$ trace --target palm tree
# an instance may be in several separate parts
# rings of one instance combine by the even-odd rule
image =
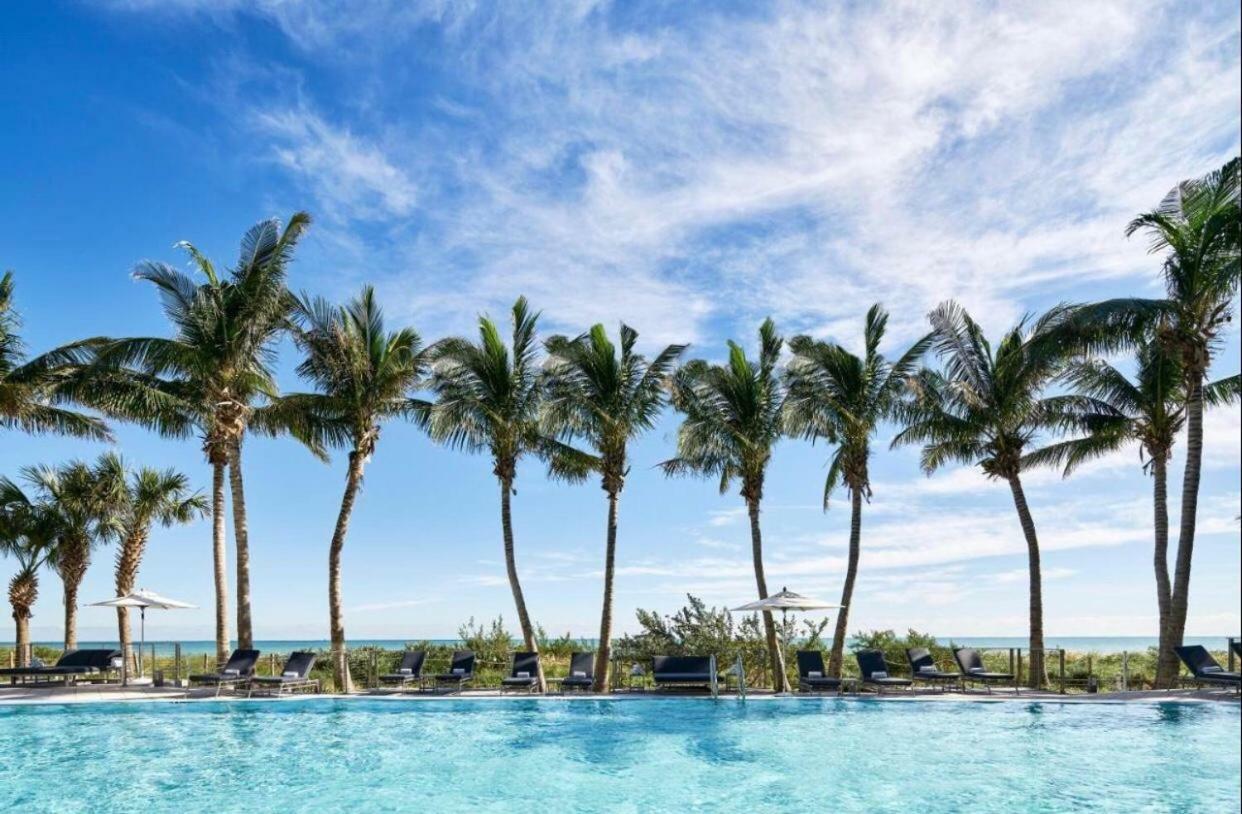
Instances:
[[[1074,391],[1098,403],[1097,407],[1078,418],[1086,434],[1045,447],[1026,456],[1025,466],[1048,464],[1062,467],[1066,476],[1084,463],[1138,442],[1143,469],[1153,477],[1154,559],[1159,618],[1159,657],[1156,676],[1156,687],[1171,687],[1179,670],[1179,661],[1173,649],[1172,586],[1168,566],[1168,541],[1167,468],[1176,438],[1186,425],[1185,379],[1177,357],[1171,356],[1160,343],[1152,341],[1139,347],[1136,378],[1132,381],[1118,369],[1103,361],[1084,362],[1073,365],[1065,375]],[[1242,392],[1242,379],[1237,375],[1204,386],[1203,401],[1212,406],[1235,403]]]
[[[653,428],[666,399],[667,385],[676,360],[685,351],[686,345],[669,345],[650,362],[633,350],[639,334],[624,323],[620,329],[620,355],[601,324],[594,325],[589,332],[573,339],[555,335],[545,342],[550,357],[546,367],[546,394],[542,419],[546,435],[559,436],[568,443],[581,438],[594,450],[587,455],[592,470],[598,474],[608,501],[604,577],[604,593],[594,679],[596,692],[607,692],[609,686],[610,646],[612,627],[612,604],[618,519],[618,503],[629,469],[627,449],[630,440]]]
[[[278,397],[272,370],[275,342],[287,327],[293,301],[284,284],[295,246],[310,223],[309,215],[298,211],[282,229],[278,219],[265,220],[252,227],[242,239],[239,262],[227,275],[220,275],[210,260],[188,242],[177,244],[188,253],[199,277],[187,275],[163,263],[148,261],[138,265],[133,276],[156,285],[174,330],[173,338],[133,338],[111,341],[98,353],[97,368],[124,371],[125,379],[97,376],[103,383],[91,391],[92,403],[101,403],[107,411],[140,420],[168,435],[182,436],[196,428],[212,473],[212,527],[216,601],[216,659],[226,660],[229,648],[225,532],[225,475],[230,470],[237,558],[237,635],[239,647],[252,647],[253,634],[250,604],[249,549],[241,468],[241,451],[246,430],[256,416],[256,400]]]
[[[1170,627],[1166,650],[1160,658],[1167,664],[1173,659],[1172,648],[1181,644],[1185,630],[1203,451],[1203,421],[1205,380],[1216,352],[1221,348],[1220,333],[1231,322],[1242,276],[1240,249],[1239,171],[1242,159],[1234,158],[1217,171],[1178,184],[1155,210],[1138,215],[1127,227],[1127,236],[1142,231],[1151,237],[1150,252],[1164,255],[1162,271],[1166,289],[1165,299],[1113,299],[1080,308],[1074,327],[1087,333],[1089,347],[1105,351],[1140,344],[1153,337],[1178,362],[1183,381],[1187,453],[1183,475],[1179,536],[1170,601]]]
[[[79,360],[79,354],[85,347],[80,344],[63,347],[29,360],[25,356],[24,345],[17,331],[21,320],[12,307],[14,285],[12,272],[5,272],[0,278],[0,428],[15,429],[28,433],[51,433],[95,440],[110,440],[108,429],[100,419],[57,406],[63,399],[64,369]]]
[[[296,304],[294,340],[305,355],[297,373],[317,386],[319,393],[291,394],[280,400],[300,432],[325,446],[346,447],[349,451],[345,489],[329,550],[329,595],[331,643],[337,690],[352,693],[352,681],[346,656],[341,587],[341,557],[355,500],[363,479],[365,467],[375,452],[383,423],[393,418],[421,419],[430,405],[408,395],[419,385],[428,367],[420,336],[410,328],[387,332],[382,312],[371,287],[367,286],[356,299],[338,309],[323,299],[301,299]]]
[[[541,392],[537,361],[536,326],[539,314],[530,312],[526,299],[520,296],[510,311],[513,327],[511,348],[506,345],[496,324],[488,317],[479,318],[479,343],[462,338],[442,339],[432,351],[433,367],[431,386],[437,400],[427,416],[427,428],[432,438],[451,447],[489,454],[500,489],[501,520],[506,568],[526,651],[538,652],[536,632],[530,618],[517,571],[510,503],[520,458],[532,453],[548,461],[552,476],[570,479],[583,477],[591,470],[574,449],[543,434],[539,426]],[[547,688],[541,667],[537,678],[541,691]]]
[[[197,491],[191,492],[188,477],[171,468],[162,470],[150,467],[130,468],[120,455],[106,452],[95,465],[99,480],[113,505],[115,534],[119,542],[115,568],[116,596],[124,596],[133,592],[137,584],[137,576],[153,527],[157,524],[165,528],[188,523],[207,514],[209,505],[205,497]],[[119,639],[129,669],[136,669],[128,607],[117,607]]]
[[[0,478],[0,554],[11,556],[17,561],[18,570],[10,580],[8,594],[15,626],[15,644],[18,666],[28,666],[31,641],[29,623],[38,594],[38,572],[49,556],[59,529],[59,518],[44,506],[31,501],[18,485],[7,478]]]
[[[77,599],[80,586],[90,565],[92,550],[114,531],[115,505],[108,497],[108,488],[99,471],[82,461],[74,461],[58,466],[31,466],[22,469],[22,475],[46,510],[55,514],[58,519],[58,530],[47,560],[62,580],[64,612],[64,650],[69,651],[77,648]]]
[[[794,356],[787,369],[786,424],[788,431],[813,441],[823,439],[835,445],[823,490],[823,507],[827,510],[831,494],[843,483],[851,499],[851,521],[847,568],[829,662],[829,674],[839,678],[860,552],[862,505],[872,497],[869,470],[871,440],[881,422],[893,417],[908,380],[916,371],[916,365],[931,343],[930,335],[918,341],[893,363],[879,351],[889,316],[878,303],[867,311],[864,333],[864,354],[861,358],[838,344],[816,341],[807,336],[797,336],[789,341]]]
[[[683,365],[672,379],[671,402],[685,416],[678,432],[677,456],[660,465],[668,475],[694,475],[717,478],[723,495],[737,479],[749,515],[754,570],[760,600],[768,597],[763,561],[760,513],[765,475],[773,447],[783,434],[782,407],[784,393],[777,366],[783,342],[770,318],[759,327],[760,349],[758,363],[750,361],[741,347],[730,340],[728,364],[714,365],[698,359]],[[778,644],[772,614],[765,610],[763,620],[775,690],[789,690],[783,654]]]
[[[921,463],[927,475],[949,463],[978,464],[987,476],[1008,483],[1028,548],[1030,637],[1030,684],[1035,688],[1045,682],[1042,591],[1039,542],[1020,478],[1033,442],[1047,432],[1074,426],[1077,415],[1099,406],[1077,395],[1043,396],[1044,390],[1065,365],[1058,333],[1071,311],[1057,307],[1032,324],[1026,318],[1004,335],[994,350],[975,321],[957,303],[947,301],[929,314],[933,330],[933,347],[945,364],[944,374],[924,370],[912,381],[915,397],[898,410],[905,427],[895,437],[892,445],[923,443]]]

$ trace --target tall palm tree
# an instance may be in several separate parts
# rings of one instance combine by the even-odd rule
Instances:
[[[546,392],[542,419],[545,433],[571,443],[581,438],[594,450],[586,455],[593,471],[599,475],[608,503],[605,552],[604,593],[594,678],[596,692],[607,692],[609,686],[610,648],[619,498],[629,471],[628,442],[653,428],[666,399],[667,385],[677,359],[683,353],[687,345],[669,345],[650,361],[633,350],[639,334],[624,323],[620,329],[620,354],[601,324],[595,324],[589,332],[572,339],[558,335],[547,339]]]
[[[536,337],[537,313],[531,312],[525,298],[520,296],[511,309],[512,331],[511,346],[507,346],[496,324],[488,316],[479,318],[479,343],[463,338],[442,339],[432,351],[433,369],[430,383],[437,400],[427,416],[427,428],[432,438],[451,447],[489,454],[500,489],[501,521],[506,569],[522,633],[524,649],[538,653],[536,633],[529,614],[517,570],[510,504],[520,459],[531,453],[548,461],[552,476],[567,478],[584,477],[589,470],[574,449],[543,434],[539,425],[541,393]],[[541,691],[547,688],[541,667],[537,678]]]
[[[931,336],[920,339],[895,361],[890,361],[878,351],[887,327],[888,315],[878,303],[867,312],[864,331],[864,353],[862,358],[836,343],[817,341],[807,336],[797,336],[789,341],[794,356],[786,371],[787,390],[785,413],[787,431],[814,441],[823,439],[834,445],[823,490],[823,507],[827,510],[831,494],[843,483],[851,498],[851,521],[847,567],[829,662],[829,674],[840,677],[849,614],[860,554],[862,506],[872,495],[869,472],[872,438],[881,422],[893,418],[909,378],[916,372],[918,361],[930,346]]]
[[[1239,245],[1242,223],[1239,206],[1239,175],[1242,159],[1234,158],[1217,171],[1178,184],[1155,210],[1138,215],[1127,227],[1127,236],[1142,231],[1151,237],[1150,252],[1163,255],[1162,273],[1166,290],[1165,299],[1113,299],[1081,308],[1075,327],[1086,330],[1097,350],[1140,344],[1153,335],[1171,357],[1175,357],[1180,365],[1184,391],[1187,453],[1182,486],[1179,536],[1170,602],[1170,634],[1162,660],[1171,664],[1173,647],[1181,645],[1185,629],[1203,453],[1204,385],[1214,357],[1221,346],[1220,334],[1232,319],[1242,274]]]
[[[188,523],[207,514],[210,504],[201,493],[191,490],[187,476],[171,468],[162,470],[149,467],[131,469],[120,455],[106,452],[95,465],[99,481],[113,505],[115,533],[119,543],[115,566],[116,596],[125,596],[135,590],[139,570],[153,527],[157,524],[165,528]],[[130,668],[136,669],[128,607],[117,607],[118,633],[122,651]]]
[[[944,363],[944,373],[923,370],[913,382],[915,397],[899,410],[904,427],[894,438],[893,445],[922,443],[921,465],[928,475],[952,461],[979,466],[988,477],[1008,483],[1028,549],[1030,682],[1036,688],[1045,682],[1042,589],[1039,541],[1021,481],[1025,460],[1036,440],[1046,433],[1073,426],[1077,416],[1098,406],[1078,395],[1044,396],[1044,391],[1064,366],[1062,344],[1055,339],[1070,310],[1056,307],[1032,324],[1026,318],[1005,334],[994,350],[975,321],[955,302],[946,302],[930,313],[934,348]]]
[[[254,641],[250,603],[249,548],[241,468],[241,451],[246,430],[255,417],[257,401],[278,397],[272,369],[276,340],[286,330],[293,299],[286,289],[287,270],[297,244],[311,221],[307,213],[297,212],[283,228],[277,219],[264,220],[250,229],[242,239],[239,261],[226,275],[219,274],[211,261],[190,243],[177,244],[187,252],[198,275],[190,276],[163,263],[148,261],[138,265],[133,276],[156,285],[175,334],[170,338],[130,338],[111,341],[98,353],[97,366],[104,369],[124,369],[128,379],[104,379],[91,399],[111,412],[143,420],[168,435],[184,435],[196,429],[212,473],[212,526],[216,611],[216,659],[227,660],[229,645],[225,535],[225,470],[230,470],[237,555],[237,635],[239,647],[251,647]]]
[[[7,478],[0,478],[0,553],[15,558],[18,568],[8,585],[8,595],[15,624],[15,643],[18,666],[28,666],[31,641],[29,623],[38,594],[38,573],[52,550],[59,527],[59,517],[45,506],[31,501],[18,485]]]
[[[341,557],[355,500],[363,479],[365,467],[375,452],[383,423],[393,418],[422,419],[430,405],[408,395],[420,384],[429,364],[419,335],[410,327],[389,332],[371,286],[366,286],[359,296],[341,308],[320,299],[299,299],[295,309],[294,341],[305,354],[297,373],[317,386],[319,392],[284,396],[282,403],[304,435],[314,437],[322,445],[349,449],[345,488],[329,551],[329,595],[331,643],[337,687],[340,692],[353,692],[347,656],[341,592]]]
[[[62,580],[64,613],[64,650],[77,649],[77,600],[79,589],[89,567],[93,549],[108,538],[115,528],[115,504],[108,499],[107,488],[99,472],[83,461],[72,461],[60,466],[32,466],[21,469],[22,475],[46,510],[55,514],[59,520],[57,534],[47,560]]]
[[[752,362],[741,347],[730,340],[728,364],[713,365],[701,360],[692,360],[680,368],[672,379],[671,402],[685,416],[677,434],[677,456],[661,464],[667,475],[694,475],[717,478],[723,495],[737,479],[749,515],[754,571],[760,600],[768,596],[763,560],[760,515],[764,482],[773,447],[783,434],[782,407],[784,395],[778,364],[783,342],[770,318],[759,327],[759,360]],[[763,620],[775,690],[789,690],[782,650],[778,645],[772,613],[763,611]]]
[[[20,320],[12,305],[14,285],[12,272],[5,272],[0,278],[0,428],[17,430],[28,433],[51,433],[95,440],[110,440],[108,429],[102,420],[58,406],[63,399],[65,366],[80,362],[79,355],[85,348],[79,344],[60,348],[32,359],[26,359],[24,345],[19,334]]]
[[[1096,361],[1076,363],[1066,372],[1066,379],[1074,391],[1094,401],[1099,405],[1079,417],[1083,435],[1050,445],[1026,456],[1025,466],[1048,464],[1062,467],[1066,477],[1082,464],[1137,442],[1144,471],[1153,477],[1154,561],[1159,617],[1159,657],[1156,676],[1156,687],[1171,687],[1179,670],[1179,661],[1173,649],[1172,586],[1168,566],[1168,542],[1167,469],[1176,437],[1186,424],[1185,380],[1177,356],[1171,356],[1161,344],[1153,341],[1140,346],[1137,356],[1137,375],[1133,381],[1108,362]],[[1212,406],[1236,403],[1242,393],[1242,379],[1237,375],[1204,386],[1203,401]]]

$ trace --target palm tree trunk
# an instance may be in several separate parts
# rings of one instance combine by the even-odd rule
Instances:
[[[1030,687],[1038,689],[1046,682],[1043,625],[1042,588],[1040,553],[1036,530],[1026,500],[1019,476],[1015,473],[1008,480],[1028,548],[1029,604],[1029,645],[1030,651],[1028,683]]]
[[[59,547],[56,571],[61,579],[63,588],[64,630],[63,648],[66,652],[77,649],[77,612],[79,588],[89,566],[90,548],[90,541],[86,539],[69,538],[62,541]]]
[[[604,580],[604,594],[599,639],[594,676],[594,691],[604,693],[609,692],[610,644],[612,621],[613,587],[615,571],[615,553],[617,536],[619,495],[614,491],[609,491]]]
[[[1199,490],[1203,443],[1203,425],[1202,374],[1192,374],[1186,405],[1187,453],[1183,480],[1179,537],[1171,596],[1169,637],[1167,644],[1169,650],[1182,645],[1188,609],[1188,595],[1197,516],[1197,500]]]
[[[146,531],[131,531],[122,541],[117,557],[115,579],[117,596],[125,596],[134,590],[139,567],[146,543]],[[126,669],[129,674],[136,672],[137,667],[129,618],[129,607],[117,607],[118,632],[121,650],[126,661]]]
[[[250,581],[250,564],[245,501],[241,465],[241,440],[234,440],[230,446],[229,477],[231,493],[236,556],[236,576],[237,632],[238,648],[249,649],[253,647]]]
[[[329,572],[330,637],[335,680],[338,692],[353,693],[352,677],[349,668],[343,619],[341,580],[341,556],[356,495],[363,476],[364,458],[355,450],[350,453],[347,480],[338,517],[330,547]]]
[[[769,653],[769,661],[773,676],[773,689],[778,692],[788,692],[790,688],[787,679],[782,649],[777,640],[773,617],[770,611],[763,611],[763,616],[766,640]],[[766,599],[768,594],[762,556],[762,538],[759,520],[760,508],[758,499],[747,499],[747,506],[749,515],[752,541],[752,554],[759,599]]]
[[[77,602],[80,583],[77,579],[72,578],[63,582],[64,614],[64,651],[67,652],[78,649],[76,620]]]
[[[862,512],[862,493],[860,489],[851,489],[851,526],[846,574],[842,592],[841,605],[836,624],[829,664],[829,674],[833,677],[840,678],[843,659],[843,650],[847,636],[849,611],[857,573],[860,554],[861,520]]]
[[[213,474],[212,493],[213,547],[214,581],[216,604],[215,622],[216,658],[218,665],[226,663],[229,656],[229,643],[227,596],[228,592],[226,566],[225,489],[225,461],[212,462]]]
[[[1155,684],[1156,688],[1165,688],[1171,685],[1179,670],[1179,663],[1171,642],[1173,634],[1171,611],[1172,602],[1170,576],[1167,559],[1168,553],[1167,458],[1157,453],[1152,460],[1154,524],[1155,541],[1153,562],[1157,589],[1159,645]]]
[[[15,623],[16,666],[21,667],[29,667],[30,639],[29,620],[32,616],[31,609],[37,598],[38,590],[37,575],[28,571],[23,571],[15,575],[9,582],[9,597],[12,608],[12,617]]]
[[[512,528],[510,498],[512,490],[512,478],[501,478],[501,513],[505,560],[508,577],[515,603],[523,638],[524,646],[527,652],[538,653],[538,645],[526,606],[516,567],[513,532]],[[537,678],[540,692],[546,692],[546,682],[542,666],[540,663]]]

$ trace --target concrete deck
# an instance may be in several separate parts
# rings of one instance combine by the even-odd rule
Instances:
[[[365,699],[405,702],[433,703],[445,701],[474,700],[510,701],[537,698],[568,701],[608,698],[618,700],[707,698],[707,696],[651,692],[620,692],[606,696],[581,693],[542,696],[519,693],[501,694],[495,690],[471,690],[455,695],[408,692],[363,692],[348,696],[327,694],[253,698],[226,694],[216,697],[211,689],[193,689],[187,697],[185,690],[175,687],[96,685],[81,684],[76,686],[0,686],[0,706],[150,702],[154,703],[220,701],[240,703],[286,703],[318,698],[350,700]],[[919,702],[955,702],[1101,704],[1170,702],[1183,703],[1239,703],[1238,692],[1216,690],[1135,691],[1092,695],[1062,695],[1050,692],[1022,691],[1016,695],[1011,691],[997,690],[990,694],[983,692],[887,692],[883,694],[846,695],[841,698],[900,703]],[[776,695],[766,691],[750,691],[745,698],[749,702],[764,702],[779,699],[833,699],[837,695]],[[737,700],[735,694],[721,694],[720,700]]]

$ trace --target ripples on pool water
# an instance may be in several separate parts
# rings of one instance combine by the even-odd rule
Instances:
[[[752,811],[833,812],[1056,812],[1239,811],[1240,715],[1237,705],[945,703],[885,703],[851,700],[714,701],[689,699],[464,701],[424,702],[324,699],[283,703],[215,703],[0,707],[0,811],[46,812],[425,811],[433,812]]]

